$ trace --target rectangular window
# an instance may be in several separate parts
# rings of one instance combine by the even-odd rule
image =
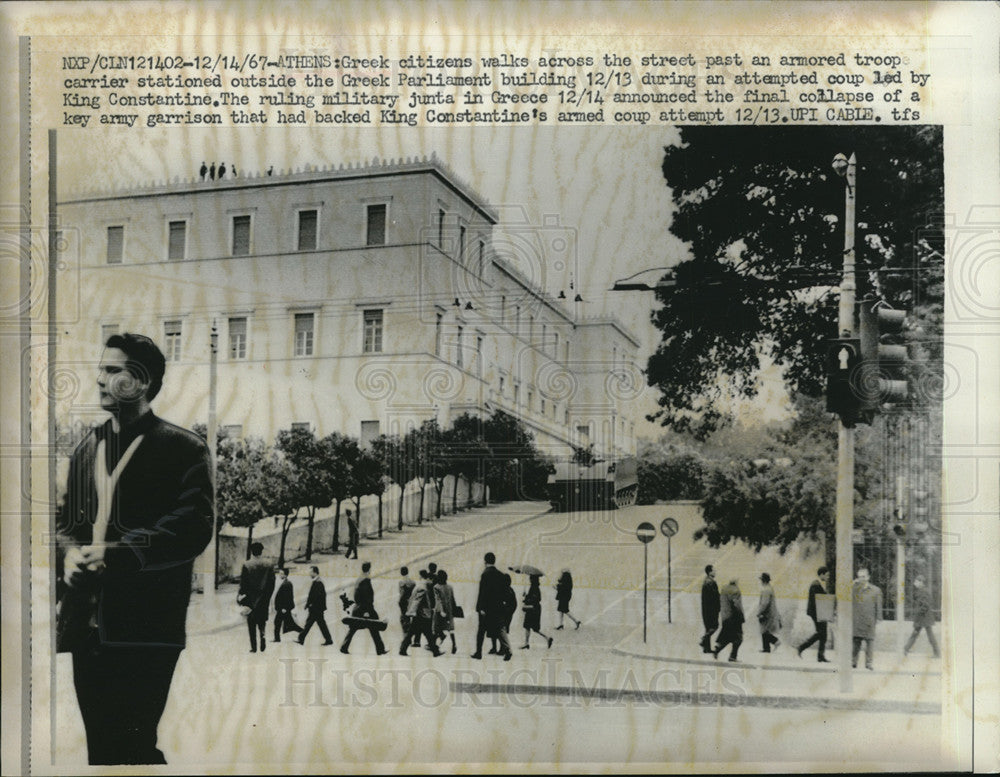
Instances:
[[[298,212],[298,229],[297,250],[301,251],[314,250],[317,248],[318,224],[318,211],[314,209],[310,210],[302,210]]]
[[[445,212],[443,209],[439,209],[438,214],[438,234],[437,243],[439,248],[443,249],[444,240]]]
[[[292,422],[291,427],[292,431],[302,431],[309,432],[312,430],[312,426],[310,422]]]
[[[372,310],[365,310],[363,314],[364,334],[363,349],[364,353],[382,353],[383,325],[383,312],[380,308]]]
[[[534,342],[534,330],[535,320],[533,315],[529,315],[529,319],[528,336],[527,340],[530,345]]]
[[[367,206],[366,237],[366,246],[372,246],[385,245],[386,239],[386,204],[372,204]]]
[[[514,331],[516,337],[521,335],[520,325],[521,327],[521,310],[518,304],[515,308],[515,314]]]
[[[361,424],[359,443],[362,448],[366,448],[370,447],[373,441],[379,437],[380,431],[380,422],[377,420],[363,420],[359,423]]]
[[[546,404],[546,400],[543,396],[540,400],[540,413],[544,416],[547,410]]]
[[[466,234],[466,228],[464,225],[460,225],[459,230],[459,234],[458,257],[459,261],[464,261],[465,256]]]
[[[234,317],[228,319],[229,357],[232,360],[241,360],[246,358],[247,354],[247,317]]]
[[[231,424],[222,426],[222,430],[225,437],[231,439],[241,439],[243,436],[243,429],[242,424]]]
[[[107,251],[106,256],[108,264],[115,264],[122,263],[123,257],[124,226],[109,226],[107,229]]]
[[[182,344],[181,340],[182,334],[182,323],[180,320],[164,321],[165,360],[175,362],[180,361]]]
[[[576,427],[577,435],[581,442],[586,442],[589,438],[589,425],[579,425]]]
[[[110,337],[119,333],[119,324],[106,324],[101,326],[101,343],[105,344]]]
[[[553,358],[558,358],[559,336],[558,331],[553,332],[554,342],[552,354]]]
[[[514,393],[513,397],[515,409],[519,406],[520,396],[520,388],[519,384],[514,384]]]
[[[499,384],[498,391],[499,395],[503,396],[505,389],[505,380],[504,376],[499,376]]]
[[[482,356],[483,336],[477,336],[476,341],[476,371],[477,377],[482,378],[483,371],[482,364]]]
[[[186,240],[186,221],[180,220],[170,221],[168,227],[168,260],[182,260],[185,258]]]
[[[314,313],[298,313],[294,315],[295,337],[295,356],[309,356],[313,355],[314,343]]]
[[[529,388],[527,391],[526,400],[527,398],[526,408],[530,413],[533,409],[533,402],[534,394],[533,390]]]
[[[478,271],[480,276],[484,275],[485,267],[485,244],[483,240],[478,240]]]
[[[232,218],[232,256],[246,256],[250,254],[251,236],[251,215],[239,215]]]
[[[462,341],[463,339],[464,327],[460,325],[457,326],[456,347],[456,358],[455,362],[458,367],[463,367],[463,345]]]
[[[435,331],[434,352],[436,356],[441,356],[441,338],[443,314],[439,312],[436,314]]]
[[[564,360],[567,364],[570,359],[570,341],[566,339],[564,347],[565,353]]]
[[[547,324],[543,323],[542,326],[541,347],[542,353],[547,353],[548,344],[547,335]]]

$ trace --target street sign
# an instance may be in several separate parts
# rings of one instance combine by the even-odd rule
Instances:
[[[667,517],[660,523],[660,531],[667,539],[667,567],[668,589],[668,623],[672,623],[672,585],[671,538],[677,534],[679,527],[677,520],[671,517]]]
[[[656,537],[656,530],[652,523],[646,522],[641,522],[637,528],[636,535],[639,540],[643,545],[644,549],[644,565],[643,606],[643,640],[645,645],[647,637],[647,608],[648,586],[648,544]]]
[[[650,542],[656,537],[656,530],[652,523],[646,522],[641,522],[637,528],[636,535],[640,542],[645,544]]]

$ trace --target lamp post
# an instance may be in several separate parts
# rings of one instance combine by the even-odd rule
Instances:
[[[852,688],[852,668],[850,658],[852,639],[852,593],[853,555],[852,537],[854,510],[854,430],[841,419],[839,424],[838,445],[838,471],[836,495],[835,531],[836,537],[837,660],[841,692],[850,692]],[[838,153],[832,163],[834,171],[846,180],[843,264],[838,323],[841,339],[854,337],[854,314],[856,290],[855,273],[855,250],[856,156],[852,153],[849,159]]]

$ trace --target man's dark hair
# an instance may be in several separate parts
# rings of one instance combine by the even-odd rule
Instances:
[[[419,570],[419,577],[422,579],[426,579],[429,577],[428,573],[426,569],[423,569]]]
[[[409,571],[407,566],[402,566],[400,570],[401,575],[407,575]]]
[[[317,574],[318,575],[319,574],[319,570],[318,566],[311,566],[311,570]]]
[[[446,583],[448,579],[448,573],[442,569],[437,572],[437,578],[438,582],[442,583]]]
[[[705,572],[706,574],[710,574],[713,570],[714,569],[713,565],[710,564],[705,566]]]
[[[263,553],[264,547],[262,543],[258,542],[253,542],[250,547],[251,553],[254,557],[259,557]]]
[[[484,557],[484,562],[490,565],[495,564],[496,558],[494,552],[487,552]]]
[[[829,569],[825,566],[821,566],[817,571],[817,576],[821,576],[828,573]]]
[[[437,564],[434,562],[430,562],[427,567],[429,575],[434,576],[437,570]]]
[[[362,563],[361,568],[362,572],[365,573],[369,572],[371,568],[371,563],[368,561]]]
[[[105,348],[115,348],[125,352],[127,359],[126,366],[130,374],[142,382],[148,382],[146,393],[146,400],[151,402],[160,391],[165,370],[165,357],[156,344],[148,336],[132,333],[112,334],[105,343]]]

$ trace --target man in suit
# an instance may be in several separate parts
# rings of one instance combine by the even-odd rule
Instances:
[[[484,557],[485,568],[481,576],[476,607],[479,618],[476,641],[476,650],[472,657],[476,659],[482,659],[482,645],[486,635],[498,637],[501,644],[500,652],[506,662],[511,659],[512,653],[505,622],[504,603],[507,585],[504,580],[504,576],[495,566],[495,553],[487,552]]]
[[[241,605],[251,609],[247,617],[251,653],[257,652],[257,638],[259,634],[260,649],[262,653],[266,649],[265,628],[270,608],[270,601],[275,587],[275,578],[272,564],[262,558],[263,546],[259,541],[251,544],[251,559],[242,566],[237,602]]]
[[[287,568],[280,568],[278,572],[279,585],[274,600],[275,613],[274,626],[274,642],[280,642],[281,634],[291,631],[302,633],[302,627],[298,626],[292,615],[295,606],[293,585],[288,578],[288,572]]]
[[[327,608],[325,586],[319,577],[319,570],[317,566],[311,566],[311,574],[312,582],[305,607],[308,613],[306,622],[298,638],[299,644],[303,644],[308,633],[313,624],[317,625],[324,639],[323,645],[329,645],[333,644],[329,629],[326,623],[324,614]]]
[[[398,603],[400,610],[400,622],[404,635],[409,632],[409,619],[407,614],[409,601],[415,586],[415,582],[409,577],[408,567],[404,566],[400,568],[401,579],[398,584],[399,592]]]
[[[882,590],[869,583],[869,571],[865,568],[860,568],[852,589],[853,642],[852,659],[852,666],[856,668],[862,641],[865,642],[866,656],[866,669],[873,670],[873,657],[877,623],[882,619]]]
[[[737,579],[733,578],[720,592],[720,607],[721,627],[716,646],[713,651],[713,656],[717,658],[722,649],[727,645],[732,645],[728,660],[733,663],[738,662],[738,651],[743,639],[743,633],[742,626],[745,619],[742,605],[741,592],[739,588]]]
[[[818,641],[818,662],[829,662],[825,657],[825,649],[827,637],[827,622],[817,619],[816,596],[827,593],[826,587],[829,577],[829,571],[826,566],[821,566],[817,572],[817,578],[810,586],[808,595],[807,614],[814,623],[814,634],[797,648],[797,655],[801,658],[802,652]]]
[[[701,589],[701,607],[703,623],[705,630],[700,642],[702,649],[704,653],[712,653],[711,638],[718,628],[720,608],[720,598],[719,589],[715,579],[714,567],[708,564],[705,568],[705,576]]]
[[[72,652],[75,689],[85,727],[89,764],[166,764],[157,744],[157,727],[167,700],[175,667],[186,640],[185,626],[194,562],[211,540],[214,522],[212,473],[208,446],[199,436],[159,419],[149,407],[162,385],[166,359],[149,337],[125,332],[108,338],[98,369],[99,401],[112,418],[86,435],[71,457],[67,489],[56,518],[58,599],[57,650]]]
[[[351,558],[352,552],[354,559],[358,559],[357,552],[359,541],[359,525],[356,517],[351,509],[347,507],[346,512],[348,531],[348,543],[345,555],[346,558]]]
[[[367,561],[362,563],[362,573],[355,583],[354,594],[354,605],[350,615],[356,617],[377,620],[378,615],[374,605],[374,594],[370,576],[371,563]],[[368,628],[378,655],[387,653],[378,630],[373,627]],[[350,624],[347,635],[339,650],[345,654],[349,653],[350,644],[356,631],[361,627]]]

